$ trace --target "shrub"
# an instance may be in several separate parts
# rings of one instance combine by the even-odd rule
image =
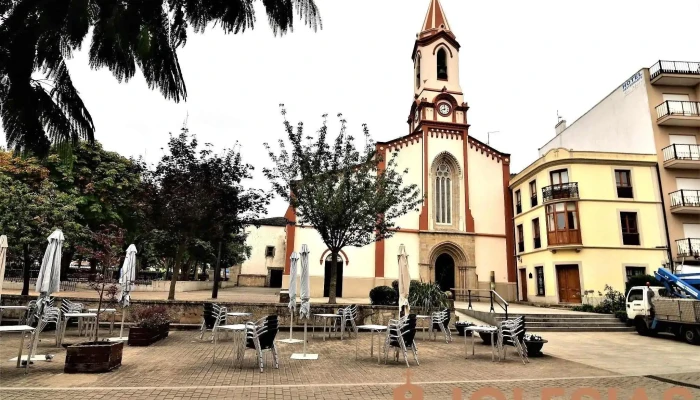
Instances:
[[[416,286],[422,282],[415,280],[411,280],[409,288],[409,292],[412,291],[413,291]],[[398,280],[394,280],[391,285],[392,285],[392,288],[398,293],[399,290],[398,285]]]
[[[583,305],[571,307],[573,311],[584,312],[594,312],[594,308],[592,305],[588,304],[581,304]]]
[[[621,310],[615,312],[615,316],[622,322],[627,322],[627,315],[626,311]]]
[[[136,323],[136,326],[149,329],[155,329],[169,322],[170,322],[170,316],[165,306],[151,306],[149,307],[141,307],[136,309],[132,314],[133,318]]]
[[[609,314],[613,314],[619,311],[625,311],[625,296],[620,292],[615,290],[610,286],[605,284],[605,294],[603,299],[600,304],[595,307],[594,312],[598,313]]]
[[[372,305],[398,305],[398,292],[391,287],[387,286],[379,286],[372,289],[369,294],[370,300]]]
[[[448,303],[446,294],[441,289],[437,283],[427,283],[412,281],[409,293],[409,304],[413,307],[418,307],[422,308],[427,312],[434,310],[446,308]]]
[[[648,275],[638,275],[636,276],[631,276],[626,284],[625,296],[628,294],[632,287],[637,286],[645,286],[648,282],[652,286],[662,286],[661,282],[658,281],[654,276]]]

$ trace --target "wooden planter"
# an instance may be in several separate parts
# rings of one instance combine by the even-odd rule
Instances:
[[[123,348],[123,342],[86,342],[68,346],[67,349],[64,371],[66,373],[90,373],[107,372],[119,367],[121,365]]]
[[[133,327],[129,329],[128,344],[130,346],[148,346],[167,337],[169,332],[169,322],[156,329],[151,329],[140,327]]]

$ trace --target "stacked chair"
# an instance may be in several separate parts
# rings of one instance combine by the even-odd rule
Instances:
[[[420,365],[418,360],[417,349],[415,341],[417,320],[415,314],[411,314],[398,320],[390,320],[387,331],[384,347],[384,358],[386,364],[389,347],[393,347],[395,351],[394,359],[398,362],[398,354],[400,349],[402,353],[407,366],[410,367],[407,352],[408,349],[412,350],[416,364]]]
[[[502,321],[499,328],[497,342],[499,361],[502,355],[504,360],[506,358],[507,346],[514,346],[523,363],[523,364],[530,363],[527,355],[527,349],[523,340],[525,332],[525,325],[523,316],[515,319]]]
[[[279,358],[275,340],[279,328],[277,315],[270,315],[259,320],[254,323],[246,323],[246,337],[245,350],[255,350],[261,373],[263,372],[264,364],[264,360],[263,353],[267,351],[272,353],[275,368],[279,370]],[[245,357],[245,351],[242,356]]]
[[[215,303],[205,303],[204,308],[204,312],[201,326],[200,327],[200,339],[203,338],[205,331],[211,330],[212,334],[210,340],[213,341],[217,331],[218,326],[226,324],[227,312],[227,308]]]
[[[356,339],[358,335],[358,329],[356,324],[356,320],[358,315],[358,306],[353,304],[344,308],[339,308],[338,313],[343,316],[340,319],[340,323],[341,341],[344,333],[347,329],[355,333]]]
[[[449,343],[452,339],[451,333],[449,325],[451,316],[450,315],[450,310],[446,308],[442,310],[431,314],[431,334],[433,334],[433,340],[436,340],[437,332],[440,331],[443,333],[446,343]]]

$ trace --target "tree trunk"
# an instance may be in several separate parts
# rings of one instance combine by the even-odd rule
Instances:
[[[178,276],[178,272],[180,271],[181,267],[181,263],[183,255],[185,248],[184,243],[181,242],[178,246],[176,253],[175,263],[173,267],[173,272],[171,278],[171,282],[169,291],[168,300],[175,300],[175,289]]]
[[[95,274],[96,273],[97,265],[97,261],[95,258],[91,258],[89,261],[90,265],[90,272],[91,274]]]
[[[28,296],[29,289],[30,273],[30,268],[31,262],[29,249],[29,245],[25,243],[23,246],[23,257],[24,263],[23,274],[23,286],[21,294],[23,296]]]
[[[331,273],[329,289],[329,304],[336,304],[336,298],[337,276],[337,262],[338,250],[332,250]]]
[[[67,278],[71,262],[75,253],[75,247],[71,246],[64,253],[62,257],[61,262],[60,280],[63,281],[67,280]]]
[[[218,295],[218,291],[220,278],[220,261],[222,244],[220,240],[218,244],[218,249],[216,263],[214,271],[214,278],[212,295],[212,299],[216,299]]]

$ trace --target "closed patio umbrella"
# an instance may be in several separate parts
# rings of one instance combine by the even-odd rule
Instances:
[[[2,235],[0,238],[0,298],[4,279],[7,251],[8,245],[6,236]]]
[[[48,238],[49,243],[46,249],[42,262],[36,284],[36,291],[40,293],[36,306],[36,320],[41,321],[45,312],[47,303],[52,293],[60,290],[60,273],[62,250],[62,246],[65,239],[61,229],[56,229]],[[35,334],[28,359],[29,361],[34,354],[38,341],[38,334]]]
[[[136,262],[135,258],[138,251],[133,243],[127,249],[124,262],[120,272],[120,277],[119,281],[120,285],[118,296],[118,300],[122,308],[122,318],[119,338],[115,338],[114,340],[128,340],[123,335],[123,331],[125,318],[126,308],[130,306],[130,295],[131,287],[136,278]]]
[[[293,325],[293,319],[296,308],[296,300],[297,278],[297,263],[299,259],[299,255],[297,252],[293,252],[290,257],[290,279],[288,292],[290,300],[289,301],[288,306],[290,310],[290,332],[289,339],[285,339],[278,341],[281,342],[290,344],[302,342],[300,340],[292,338],[293,332],[292,333]]]
[[[300,296],[301,300],[300,313],[300,318],[304,318],[304,347],[303,354],[296,353],[292,355],[291,359],[317,359],[319,354],[307,354],[307,330],[308,320],[310,317],[310,293],[309,258],[309,247],[304,243],[301,248],[300,257],[301,264],[300,283]]]
[[[398,258],[399,276],[398,282],[399,292],[399,298],[398,302],[399,306],[399,316],[405,315],[410,311],[409,298],[410,282],[411,280],[408,269],[408,256],[405,247],[402,243],[399,248]]]

